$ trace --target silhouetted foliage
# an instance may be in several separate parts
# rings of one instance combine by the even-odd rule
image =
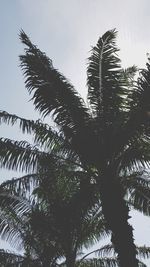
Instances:
[[[5,184],[6,188],[13,187],[13,192],[17,191],[22,195],[26,194],[26,188],[30,188],[35,181],[34,173],[38,177],[37,181],[39,188],[37,192],[39,197],[49,198],[49,194],[45,195],[45,188],[49,191],[57,188],[57,182],[60,181],[58,188],[62,188],[71,203],[70,208],[66,212],[59,200],[59,195],[57,195],[58,203],[54,205],[54,212],[60,205],[64,219],[70,212],[76,227],[89,209],[93,207],[99,200],[106,222],[105,227],[112,232],[112,240],[115,250],[118,255],[118,261],[121,267],[138,267],[137,252],[133,240],[133,228],[128,224],[129,214],[129,208],[132,206],[149,216],[149,182],[144,171],[149,169],[150,158],[149,149],[149,118],[150,106],[149,102],[150,92],[150,66],[148,58],[147,68],[140,71],[134,66],[124,70],[117,54],[119,50],[116,45],[116,30],[110,30],[103,35],[92,49],[87,68],[88,107],[72,85],[53,65],[52,61],[32,43],[25,33],[21,30],[20,39],[26,47],[24,55],[20,56],[21,67],[24,74],[26,88],[32,96],[32,100],[35,107],[43,117],[50,115],[57,126],[57,131],[39,121],[30,121],[4,112],[0,113],[1,122],[12,124],[18,122],[23,132],[34,133],[34,145],[32,146],[26,142],[19,142],[1,138],[0,143],[0,162],[2,167],[15,170],[19,169],[28,172],[28,176]],[[68,266],[74,266],[75,255],[70,256],[73,251],[69,252]],[[74,183],[67,191],[67,187],[70,182]],[[140,74],[136,80],[135,74]],[[41,180],[43,188],[41,194]],[[64,187],[64,179],[67,185]],[[88,264],[92,264],[89,259]]]

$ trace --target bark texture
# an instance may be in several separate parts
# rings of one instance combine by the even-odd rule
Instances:
[[[112,232],[112,237],[111,239],[114,246],[115,250],[118,254],[118,259],[120,267],[138,267],[138,261],[136,257],[137,251],[136,252],[136,247],[134,243],[133,233],[133,229],[131,225],[128,223],[129,215],[129,209],[124,199],[123,198],[123,192],[121,186],[117,180],[116,179],[112,179],[112,176],[107,175],[100,179],[99,187],[101,195],[102,207],[103,213],[105,217],[107,225],[107,226]]]

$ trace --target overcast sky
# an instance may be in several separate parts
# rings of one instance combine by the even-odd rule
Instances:
[[[150,52],[150,29],[149,31],[150,19],[149,13],[150,7],[150,0],[128,0],[124,1],[114,0],[21,0],[0,0],[0,71],[1,75],[0,84],[0,109],[17,114],[24,117],[33,119],[38,118],[38,114],[34,110],[32,104],[29,100],[30,98],[24,86],[22,74],[19,65],[18,55],[22,53],[22,46],[20,43],[18,35],[21,28],[26,32],[34,43],[38,45],[41,50],[45,51],[53,61],[54,65],[69,78],[84,98],[86,98],[87,91],[86,86],[86,66],[87,60],[91,46],[97,42],[98,37],[107,30],[115,28],[118,30],[118,44],[121,49],[120,55],[124,67],[130,66],[134,64],[140,67],[144,67],[146,60],[146,53]],[[150,224],[149,219],[134,212],[131,221],[135,229],[135,241],[140,245],[146,244],[150,246]],[[7,127],[0,127],[1,135],[15,139],[21,139],[22,137],[19,131],[11,129]],[[12,172],[0,171],[1,181],[16,175]],[[0,245],[3,246],[3,241]]]

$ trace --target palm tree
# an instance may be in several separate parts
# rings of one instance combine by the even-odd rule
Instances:
[[[65,256],[66,246],[68,242],[67,236],[70,225],[70,212],[66,217],[64,213],[59,216],[60,223],[58,223],[58,213],[60,213],[60,209],[55,205],[55,212],[57,212],[57,216],[50,209],[48,212],[48,205],[41,196],[41,188],[39,188],[34,194],[39,194],[39,189],[40,189],[40,198],[38,202],[30,199],[20,198],[20,204],[18,200],[15,211],[14,204],[10,206],[6,205],[6,201],[12,200],[15,196],[7,193],[4,204],[2,201],[0,215],[1,219],[0,228],[0,234],[6,239],[18,247],[22,246],[25,251],[24,255],[20,255],[8,251],[0,250],[0,260],[1,266],[9,267],[13,266],[22,267],[49,267],[47,266],[56,267],[68,267],[68,259],[62,260]],[[117,256],[112,245],[106,245],[83,256],[82,249],[83,251],[83,246],[89,247],[93,242],[93,240],[100,239],[107,232],[104,226],[104,221],[102,217],[100,220],[101,214],[94,209],[93,211],[89,211],[80,225],[81,229],[79,236],[78,237],[76,231],[76,238],[80,242],[76,244],[76,250],[74,262],[71,263],[77,267],[87,267],[89,266],[94,267],[98,266],[111,267],[118,267],[118,263]],[[137,248],[139,259],[145,259],[150,257],[150,247],[140,247]],[[145,264],[139,260],[139,267],[145,267]],[[11,183],[7,182],[2,186],[1,191],[8,185]],[[64,229],[62,218],[64,215],[66,227]],[[75,240],[72,233],[69,232],[71,239]],[[20,206],[21,208],[24,202],[24,208],[19,212]],[[77,225],[75,225],[73,230],[77,231]],[[95,254],[95,257],[88,257]],[[45,196],[45,191],[43,191],[43,192]],[[101,237],[99,234],[101,231]],[[64,202],[63,198],[61,201]]]
[[[62,171],[62,170],[56,173],[49,173],[45,174],[44,179],[49,180],[47,184],[45,182],[39,180],[39,185],[33,191],[31,196],[27,190],[25,191],[26,197],[22,194],[23,190],[16,190],[20,179],[16,179],[8,181],[1,185],[0,190],[1,188],[0,196],[3,196],[0,212],[0,235],[6,240],[14,244],[18,247],[22,246],[26,253],[26,256],[20,256],[9,253],[9,257],[4,257],[4,260],[20,262],[21,266],[33,265],[46,267],[51,266],[58,266],[58,260],[63,257],[66,258],[65,263],[66,267],[73,265],[74,267],[77,255],[82,249],[83,245],[87,247],[95,242],[108,233],[104,225],[104,220],[101,214],[101,210],[98,203],[89,210],[85,210],[81,203],[82,208],[81,210],[78,203],[76,206],[76,199],[78,194],[77,187],[73,186],[72,180],[70,183],[69,180],[74,179],[73,174],[69,177],[69,173],[67,173],[68,181],[64,180],[65,184],[63,186],[63,179],[59,177]],[[20,201],[15,202],[8,206],[8,201],[17,198]],[[29,179],[29,176],[21,178],[21,185],[25,184],[25,180]],[[38,177],[31,178],[36,180],[37,184]],[[76,180],[80,174],[76,173]],[[5,191],[5,204],[3,195]],[[57,181],[54,179],[57,174]],[[53,182],[50,181],[51,177],[53,178]]]
[[[49,267],[47,266],[56,267],[60,267],[58,266],[66,267],[68,266],[67,259],[63,261],[61,259],[64,255],[63,256],[63,251],[60,245],[61,240],[53,239],[56,227],[48,222],[49,230],[46,226],[46,232],[44,227],[38,227],[38,233],[37,230],[37,220],[42,214],[42,223],[45,216],[39,210],[37,215],[37,206],[30,214],[30,220],[26,219],[24,223],[25,216],[21,219],[14,215],[13,208],[12,211],[12,216],[10,216],[10,208],[9,211],[9,215],[7,209],[4,209],[6,218],[8,216],[9,220],[6,224],[5,220],[5,227],[9,225],[9,230],[5,236],[9,235],[14,230],[16,234],[16,226],[13,230],[14,225],[15,227],[14,221],[17,225],[18,235],[24,240],[19,240],[24,243],[25,255],[20,255],[8,251],[0,250],[0,260],[1,266],[10,267],[16,266],[19,267]],[[83,256],[82,250],[82,246],[78,248],[78,253],[76,253],[74,267],[94,267],[98,266],[111,267],[118,267],[118,261],[113,246],[108,244]],[[138,261],[140,267],[146,267],[146,265],[140,260],[149,258],[150,254],[150,247],[137,247],[138,255],[139,259]],[[48,238],[46,237],[52,232],[53,238],[51,235],[51,242],[47,242]],[[89,226],[89,221],[84,227],[87,235],[87,229]],[[33,223],[36,219],[36,229],[33,228]],[[11,236],[11,242],[14,238],[14,235]],[[88,257],[95,254],[95,257]],[[84,246],[88,241],[84,240],[85,241]],[[99,225],[95,224],[96,228]],[[68,227],[70,225],[66,222]],[[102,228],[102,235],[104,234]],[[91,225],[89,229],[91,231]],[[99,226],[98,228],[99,232],[100,230]],[[20,199],[21,203],[23,201]],[[60,259],[61,261],[57,261]],[[19,220],[19,226],[18,224]]]
[[[150,65],[147,62],[147,69],[141,70],[139,74],[139,78],[135,80],[134,76],[137,70],[134,66],[125,70],[121,69],[120,60],[117,55],[118,49],[115,44],[116,36],[116,31],[112,30],[107,32],[98,40],[97,44],[93,47],[87,70],[88,102],[88,107],[69,81],[53,67],[52,61],[34,45],[31,42],[24,32],[22,31],[20,35],[21,40],[27,47],[25,51],[25,55],[20,56],[21,64],[26,80],[25,81],[26,86],[30,93],[33,93],[32,99],[36,109],[44,116],[52,115],[54,123],[58,126],[58,130],[54,131],[47,126],[43,127],[40,122],[35,123],[23,120],[20,120],[20,125],[23,130],[28,132],[35,131],[35,141],[39,142],[48,148],[47,152],[40,151],[37,147],[32,147],[25,142],[16,142],[6,139],[1,139],[0,144],[0,157],[2,166],[11,169],[16,169],[25,170],[29,172],[47,164],[50,166],[59,160],[62,164],[66,162],[73,164],[78,169],[89,175],[84,179],[80,179],[80,187],[84,189],[84,193],[88,191],[90,186],[94,183],[99,190],[102,206],[102,210],[106,220],[108,229],[112,231],[112,240],[115,250],[118,254],[118,260],[121,267],[128,266],[139,266],[136,257],[137,252],[134,244],[132,227],[128,224],[129,214],[129,207],[124,198],[125,192],[122,182],[122,178],[124,171],[130,178],[132,175],[132,184],[129,189],[134,195],[130,200],[130,204],[135,205],[137,209],[142,209],[145,213],[149,213],[149,210],[145,211],[144,206],[140,207],[140,203],[135,199],[135,187],[141,187],[141,182],[137,179],[133,178],[133,172],[139,172],[143,168],[149,168],[149,94]],[[7,121],[15,122],[18,118],[3,114],[2,118]],[[149,182],[144,180],[144,184],[148,185],[147,190],[144,190],[145,196],[149,195]],[[128,180],[124,185],[128,187]]]

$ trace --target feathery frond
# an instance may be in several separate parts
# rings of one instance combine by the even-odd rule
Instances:
[[[77,266],[82,267],[101,267],[99,266],[108,267],[118,267],[118,262],[116,258],[94,258],[90,259],[86,259],[80,262],[79,260],[79,265],[77,262]]]
[[[126,191],[126,195],[125,197],[128,203],[135,209],[136,209],[141,212],[145,215],[150,215],[150,182],[149,175],[148,173],[140,172],[142,173],[132,174],[130,176],[122,177],[122,184],[124,188]]]
[[[87,71],[88,78],[87,82],[88,86],[88,99],[91,105],[91,107],[94,112],[96,117],[99,117],[99,121],[101,124],[104,119],[106,125],[112,123],[118,113],[119,109],[120,103],[121,98],[119,94],[123,84],[122,77],[122,70],[120,64],[120,60],[116,53],[120,50],[116,46],[115,42],[116,38],[116,30],[112,30],[106,32],[98,41],[97,45],[92,48],[92,54],[89,59],[89,63]]]
[[[22,118],[14,114],[7,113],[6,111],[0,111],[0,124],[4,123],[8,125],[12,125],[12,126],[17,123],[19,124],[19,128],[21,129],[22,133],[32,134],[34,143],[38,145],[46,148],[46,150],[53,151],[57,151],[61,149],[61,151],[69,149],[69,147],[67,148],[67,144],[69,146],[69,145],[62,135],[55,130],[47,124],[43,123],[39,120],[33,121],[35,120],[28,120],[24,118]]]
[[[150,256],[150,247],[145,246],[139,247],[137,246],[138,257],[141,259],[148,259]]]
[[[13,178],[4,182],[0,185],[0,189],[3,189],[1,188],[8,190],[9,194],[14,195],[20,196],[22,197],[26,197],[26,198],[30,196],[33,191],[33,189],[37,187],[39,185],[40,175],[40,174],[33,173],[33,174],[24,175],[24,176],[17,178]]]
[[[65,159],[51,153],[46,153],[41,151],[35,146],[31,146],[28,142],[24,141],[14,141],[9,139],[1,138],[0,141],[0,163],[1,167],[14,170],[26,171],[27,172],[33,171],[37,171],[38,164],[41,165],[46,164],[47,161],[49,161],[49,164],[54,164],[57,160],[58,159],[64,161]]]
[[[35,107],[43,116],[47,116],[48,114],[53,113],[54,120],[63,131],[67,137],[71,138],[75,135],[80,133],[81,129],[84,129],[85,126],[90,117],[83,101],[74,88],[65,77],[61,74],[54,68],[51,60],[34,45],[31,42],[23,31],[20,34],[20,39],[27,47],[25,50],[25,55],[20,56],[21,66],[23,70],[25,78],[25,82],[26,86],[30,93],[33,92],[33,99]]]

